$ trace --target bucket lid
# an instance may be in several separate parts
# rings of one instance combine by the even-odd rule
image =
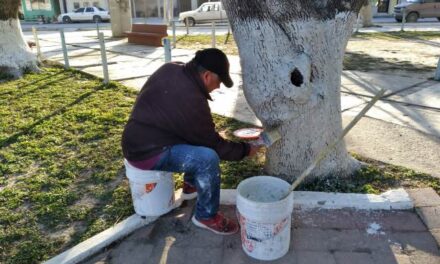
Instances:
[[[243,128],[241,129],[235,130],[233,133],[233,135],[241,139],[256,139],[259,137],[263,130],[262,128]]]

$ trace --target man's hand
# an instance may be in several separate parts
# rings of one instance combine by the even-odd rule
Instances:
[[[255,156],[262,146],[260,145],[256,145],[251,143],[250,146],[250,150],[248,156],[250,157]]]

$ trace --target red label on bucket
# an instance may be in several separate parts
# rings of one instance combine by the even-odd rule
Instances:
[[[149,193],[156,187],[157,183],[147,183],[149,184],[145,184],[145,189],[146,193]]]

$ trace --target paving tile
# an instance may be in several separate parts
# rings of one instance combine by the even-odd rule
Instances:
[[[385,214],[389,214],[390,212],[389,211],[381,210],[354,210],[352,213],[352,218],[355,223],[357,229],[364,230],[368,228],[372,223],[376,223],[380,225],[382,231],[387,230],[391,230],[391,227],[388,225],[384,225],[381,223]]]
[[[354,264],[352,263],[361,264],[370,264],[374,263],[373,258],[372,260],[371,254],[366,253],[350,252],[346,252],[338,251],[333,253],[337,264]]]
[[[133,231],[133,233],[123,240],[126,241],[133,241],[139,243],[145,243],[150,237],[150,236],[154,229],[156,224],[156,222],[153,222],[153,223]]]
[[[371,225],[375,225],[381,228],[377,231],[382,231],[386,232],[391,230],[396,231],[427,231],[426,227],[416,213],[412,211],[400,210],[377,210],[373,211],[365,210],[360,210],[353,213],[353,218],[357,228],[365,230],[371,227]]]
[[[140,245],[134,241],[123,241],[117,248],[113,250],[107,258],[111,263],[137,264],[145,263],[150,258],[153,251],[155,247],[151,244],[146,244]]]
[[[208,248],[210,249],[202,248],[185,248],[185,253],[183,256],[179,256],[186,261],[185,262],[185,263],[218,264],[222,263],[223,252],[223,248],[222,247],[218,247],[216,248]]]
[[[155,253],[151,258],[147,259],[145,259],[143,263],[157,263],[178,264],[184,264],[188,263],[188,259],[184,257],[188,248],[183,248],[172,246],[169,248],[161,248],[155,247],[154,252]],[[196,257],[195,255],[194,258]]]
[[[430,232],[433,236],[434,238],[437,242],[437,244],[440,250],[440,229],[433,229],[431,230],[430,231]]]
[[[401,245],[403,252],[411,253],[417,251],[429,252],[434,254],[438,254],[439,250],[436,242],[433,236],[428,232],[396,232],[391,235],[390,240],[390,244],[396,243]]]
[[[105,251],[105,252],[92,256],[89,258],[85,259],[85,260],[80,262],[80,264],[106,264],[110,263],[110,259],[107,257],[110,255],[111,251]]]
[[[429,229],[440,229],[440,206],[434,206],[432,207],[422,207],[416,208],[416,210],[419,215],[422,219],[425,224],[428,228]]]
[[[392,254],[394,253],[390,251],[388,252],[373,252],[371,255],[374,264],[412,264],[409,256],[404,254]]]
[[[313,251],[298,251],[296,255],[297,263],[300,264],[318,264],[316,263],[323,264],[336,264],[334,257],[331,253],[327,252]]]
[[[293,213],[293,226],[299,228],[311,228],[334,229],[353,229],[357,227],[351,216],[351,210],[341,209],[330,210],[320,209],[314,209],[312,210],[295,210]]]
[[[417,252],[412,253],[409,258],[410,258],[412,264],[439,264],[440,262],[440,255],[427,252],[419,251],[415,251]]]
[[[173,233],[176,238],[176,246],[183,247],[187,246],[188,247],[206,247],[207,245],[217,247],[223,247],[223,242],[224,236],[215,234],[211,231],[194,226],[191,221],[190,226],[190,231],[185,233],[177,234]],[[239,237],[238,233],[233,235]]]
[[[436,206],[440,206],[440,196],[431,188],[419,188],[417,189],[410,189],[406,190],[413,201],[415,207]]]
[[[426,231],[426,227],[423,222],[415,212],[411,211],[394,211],[391,213],[384,215],[382,223],[384,227],[389,228],[394,231]]]
[[[328,238],[327,245],[328,249],[334,251],[349,251],[366,252],[370,251],[371,244],[369,241],[367,236],[363,235],[357,230],[326,230]]]
[[[246,264],[263,263],[267,263],[267,261],[263,261],[254,259],[250,257],[240,248],[239,250],[235,249],[229,249],[225,248],[223,252],[223,255],[221,263],[224,264]]]
[[[293,246],[294,250],[304,250],[319,251],[323,251],[327,250],[328,236],[326,232],[320,229],[314,228],[298,228],[293,230],[291,237],[291,243]]]

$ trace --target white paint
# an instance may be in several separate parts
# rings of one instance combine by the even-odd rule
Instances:
[[[386,233],[382,231],[378,231],[382,228],[381,225],[380,225],[375,222],[372,223],[371,222],[366,230],[367,234],[372,235],[381,234],[379,235],[383,235]]]
[[[27,68],[31,70],[37,70],[37,58],[31,51],[24,39],[19,20],[17,19],[11,19],[7,20],[0,20],[0,68],[4,67],[13,74],[17,76],[21,74],[23,69]]]
[[[335,140],[342,131],[340,104],[340,90],[343,55],[356,18],[355,12],[337,13],[334,19],[324,21],[315,19],[282,21],[250,19],[230,18],[239,50],[242,66],[244,94],[249,104],[265,127],[278,127],[283,138],[268,149],[265,169],[271,174],[280,176],[290,180],[300,175],[323,148]],[[343,142],[312,172],[312,177],[326,176],[330,174],[342,177],[353,172],[359,165],[348,155]],[[292,85],[290,76],[295,67],[301,72],[304,82],[299,86]]]

